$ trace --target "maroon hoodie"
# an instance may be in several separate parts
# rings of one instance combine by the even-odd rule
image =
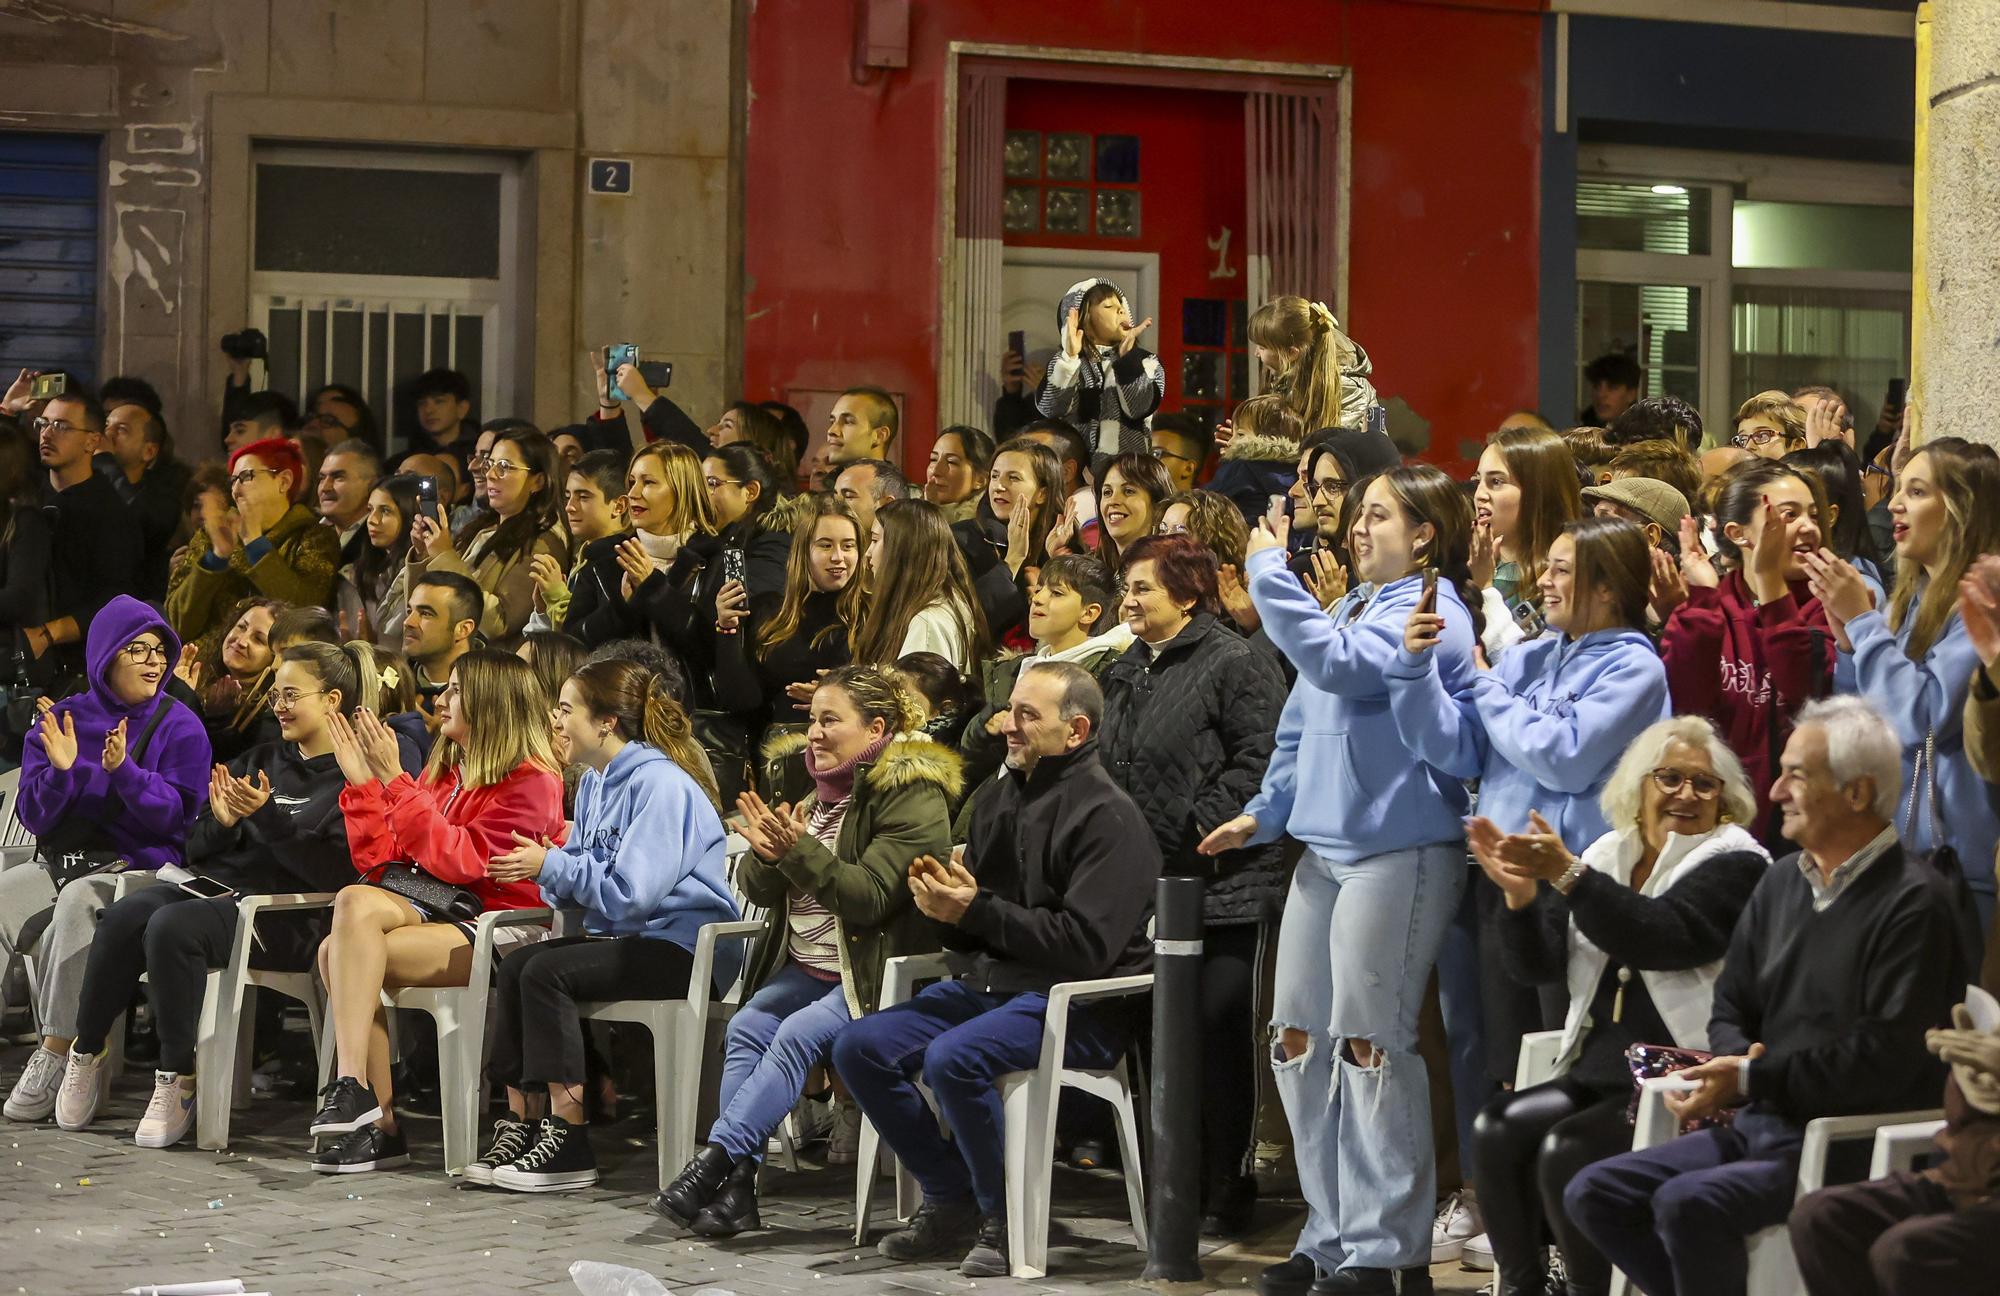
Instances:
[[[1789,595],[1759,608],[1740,572],[1730,572],[1717,588],[1692,587],[1687,601],[1668,618],[1661,644],[1675,713],[1702,715],[1713,721],[1744,766],[1756,796],[1758,813],[1751,830],[1769,843],[1780,838],[1768,795],[1795,717],[1806,702],[1831,693],[1836,648],[1825,613],[1804,582],[1791,582]]]

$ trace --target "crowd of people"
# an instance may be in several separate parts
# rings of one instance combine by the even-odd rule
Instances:
[[[922,1205],[879,1249],[979,1276],[1009,1271],[999,1076],[1035,1065],[1052,985],[1148,970],[1153,884],[1164,875],[1202,881],[1200,1178],[1204,1234],[1242,1236],[1257,1212],[1252,1148],[1261,1072],[1269,1068],[1308,1212],[1290,1258],[1260,1275],[1266,1296],[1428,1292],[1431,1263],[1484,1260],[1505,1296],[1604,1296],[1616,1265],[1650,1296],[1744,1292],[1749,1235],[1787,1221],[1812,1293],[1970,1291],[1995,1280],[1978,1225],[2000,1211],[2000,1038],[1964,1004],[1994,918],[2000,790],[2000,457],[1958,438],[1915,439],[1893,409],[1863,444],[1831,388],[1755,394],[1720,436],[1622,356],[1593,363],[1582,427],[1510,413],[1464,480],[1402,455],[1387,434],[1368,359],[1323,305],[1288,296],[1255,309],[1247,330],[1268,385],[1218,426],[1160,409],[1164,374],[1122,292],[1089,278],[1063,296],[1053,357],[1038,374],[1014,354],[991,428],[944,427],[914,481],[895,398],[867,385],[840,394],[819,440],[788,405],[736,400],[705,427],[629,364],[598,373],[598,408],[570,427],[474,421],[466,378],[441,370],[416,380],[410,443],[388,448],[361,394],[329,385],[299,404],[232,375],[213,454],[178,454],[157,393],[141,379],[16,381],[0,406],[0,617],[14,633],[14,679],[0,725],[38,861],[0,871],[0,953],[34,959],[36,1045],[10,1087],[6,1117],[89,1129],[107,1089],[107,1039],[145,982],[161,1056],[136,1143],[170,1148],[191,1131],[205,974],[230,957],[240,896],[321,891],[331,903],[261,920],[254,964],[319,975],[335,1056],[307,1134],[315,1170],[347,1174],[406,1165],[383,988],[466,984],[479,915],[501,911],[485,1095],[505,1102],[464,1181],[508,1191],[585,1190],[599,1177],[588,1126],[596,1061],[579,1005],[612,998],[720,995],[736,984],[713,1126],[653,1207],[704,1237],[759,1228],[759,1167],[785,1120],[818,1088],[840,1095],[829,1160],[850,1160],[863,1116],[922,1185]],[[1792,1199],[1804,1127],[1813,1117],[1943,1107],[1938,1168]],[[1104,1068],[1149,1043],[1129,1005],[1072,1008],[1065,1065]],[[1692,1133],[1631,1152],[1634,1078],[1671,1071],[1690,1083],[1670,1104]],[[944,949],[957,976],[885,1006],[888,959]],[[702,926],[761,914],[761,936],[718,946],[711,985],[691,985]],[[1524,1034],[1561,1032],[1553,1079],[1514,1087]],[[1105,1164],[1100,1117],[1064,1110],[1065,1156]],[[1445,1143],[1461,1183],[1439,1201]],[[542,910],[581,911],[556,938]]]

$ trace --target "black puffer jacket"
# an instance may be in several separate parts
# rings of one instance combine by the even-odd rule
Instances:
[[[1197,854],[1195,848],[1208,832],[1237,815],[1258,790],[1273,748],[1276,726],[1288,689],[1274,659],[1204,612],[1172,640],[1156,649],[1139,641],[1108,666],[1099,678],[1106,696],[1100,749],[1105,769],[1141,808],[1158,842],[1167,874],[1209,878],[1203,917],[1211,924],[1261,922],[1277,915],[1286,882],[1280,843],[1260,846],[1211,858]]]

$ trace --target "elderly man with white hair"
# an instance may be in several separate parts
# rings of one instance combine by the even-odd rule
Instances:
[[[1666,1044],[1706,1051],[1714,987],[1736,922],[1771,861],[1745,825],[1755,820],[1757,800],[1737,757],[1706,718],[1683,716],[1656,722],[1629,744],[1599,799],[1610,830],[1576,857],[1537,815],[1530,820],[1537,831],[1505,837],[1484,818],[1471,821],[1469,838],[1476,859],[1506,900],[1495,931],[1507,973],[1523,983],[1567,985],[1569,1006],[1554,1079],[1492,1098],[1474,1124],[1472,1153],[1488,1235],[1504,1296],[1551,1293],[1544,1226],[1560,1248],[1569,1296],[1601,1296],[1610,1289],[1611,1267],[1563,1212],[1562,1193],[1581,1168],[1630,1148],[1632,1128],[1625,1117],[1633,1085],[1626,1050],[1636,1044]]]
[[[1699,1087],[1668,1105],[1684,1120],[1737,1108],[1733,1123],[1598,1162],[1576,1175],[1563,1197],[1567,1213],[1598,1249],[1650,1296],[1740,1296],[1746,1289],[1748,1235],[1785,1222],[1791,1211],[1804,1126],[1816,1117],[1919,1109],[1934,1103],[1944,1070],[1924,1049],[1925,1029],[1947,1023],[1963,967],[1955,912],[1924,861],[1906,858],[1893,824],[1901,783],[1901,746],[1885,720],[1858,697],[1813,702],[1802,711],[1782,755],[1771,798],[1782,810],[1782,832],[1802,849],[1767,869],[1735,930],[1715,993],[1708,1037],[1717,1057],[1682,1073]]]

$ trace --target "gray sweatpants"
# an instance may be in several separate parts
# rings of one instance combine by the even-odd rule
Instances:
[[[69,883],[58,897],[44,867],[31,860],[0,872],[0,968],[10,967],[17,953],[32,955],[35,961],[36,1001],[33,1006],[37,1028],[43,1036],[72,1039],[76,1032],[80,997],[90,944],[101,912],[112,900],[118,874],[98,874]],[[20,935],[29,920],[54,904],[54,914],[48,925],[29,949],[19,948]]]

